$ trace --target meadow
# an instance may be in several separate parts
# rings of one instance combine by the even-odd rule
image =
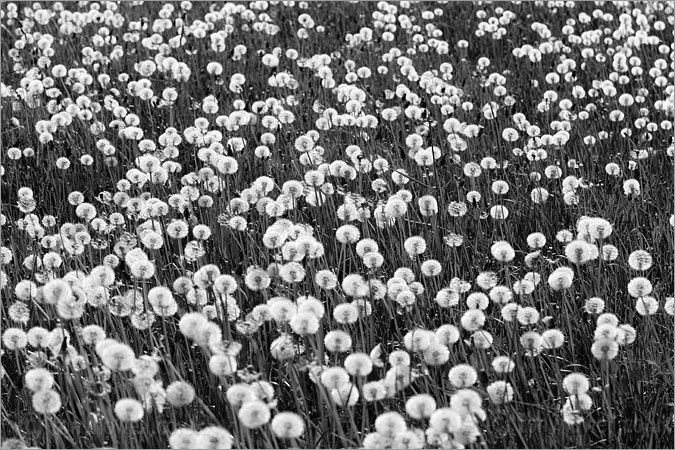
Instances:
[[[0,243],[2,448],[442,448],[674,448],[674,223],[675,5],[666,1],[402,2],[151,2],[147,1],[1,2],[1,216]]]

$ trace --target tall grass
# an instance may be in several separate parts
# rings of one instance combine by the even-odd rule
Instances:
[[[666,2],[402,2],[104,3],[2,3],[2,286],[2,446],[167,448],[178,444],[177,429],[190,429],[184,445],[245,448],[437,447],[512,448],[670,448],[673,443],[673,77],[673,5]],[[407,410],[424,393],[440,408],[450,408],[460,422],[446,430]],[[341,366],[355,373],[360,352],[375,366],[365,376],[351,375],[334,390],[320,371]],[[315,297],[326,312],[303,317],[319,322],[317,331],[305,333],[291,318],[303,312],[305,296]],[[181,380],[194,387],[194,399],[183,406],[169,386]],[[305,430],[284,435],[281,412],[296,412]],[[563,379],[579,373],[589,381],[589,392],[571,393]],[[169,56],[192,70],[187,80],[161,64]],[[365,239],[375,240],[382,264],[359,253]],[[270,276],[269,285],[259,290],[247,276],[254,268]],[[347,332],[352,344],[339,352],[329,331]],[[199,117],[216,136],[191,140]],[[322,287],[315,275],[324,269],[335,275],[336,288]],[[279,197],[290,179],[302,183],[299,197]],[[50,371],[54,386],[36,386],[37,367]],[[471,381],[464,387],[449,370],[465,365]],[[494,364],[498,355],[512,358],[514,369],[503,373]],[[457,338],[441,343],[439,327],[456,326]],[[258,425],[247,411],[256,407],[272,416]],[[311,151],[302,156],[295,143],[312,134]],[[482,403],[466,412],[460,404],[474,392]],[[409,249],[411,237],[421,237],[426,247],[419,255]],[[121,345],[135,356],[115,359],[110,346]],[[427,214],[417,201],[428,195],[438,208]],[[512,399],[493,394],[503,380],[513,392]],[[540,339],[561,332],[563,345],[542,344]],[[618,345],[618,354],[603,358],[597,347]],[[122,411],[123,399],[137,399],[143,407]],[[221,163],[231,156],[239,167],[227,175]],[[648,253],[644,271],[634,260],[639,249]],[[407,354],[411,362],[392,366],[390,356]],[[167,303],[157,306],[161,286],[171,289]],[[35,403],[53,390],[61,403]],[[170,230],[173,221],[184,221],[187,236]],[[295,120],[275,127],[268,123],[291,113]],[[498,285],[512,299],[501,304],[493,286]],[[604,311],[592,311],[591,297],[604,300]],[[228,33],[219,49],[211,44],[219,31]],[[237,110],[246,111],[247,124],[236,127]],[[67,283],[61,294],[49,294],[60,278]],[[429,273],[430,259],[440,262],[440,275]],[[146,173],[147,182],[136,182],[132,167]],[[530,245],[534,232],[544,235],[544,245]],[[263,395],[258,381],[271,383],[272,395]],[[367,397],[371,387],[386,393],[376,400]],[[245,77],[239,89],[229,87],[238,73]],[[173,147],[168,129],[173,128],[182,141]],[[268,245],[274,232],[287,246]],[[91,337],[92,325],[99,325],[105,336]],[[268,204],[285,202],[278,217]],[[143,139],[131,137],[131,126],[142,129]],[[430,165],[421,164],[419,153],[428,150]],[[404,199],[405,213],[394,211],[397,199]],[[509,186],[505,194],[493,187],[496,180]],[[164,89],[175,89],[176,99],[163,98]],[[144,170],[147,159],[164,169]],[[440,365],[424,349],[436,348]],[[41,121],[52,123],[49,140]],[[171,46],[152,47],[150,37]],[[368,167],[386,160],[387,170]],[[57,77],[59,64],[72,71]],[[203,240],[193,232],[210,231]],[[268,62],[277,53],[278,67]]]

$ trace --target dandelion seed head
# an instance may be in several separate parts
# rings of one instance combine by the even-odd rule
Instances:
[[[382,381],[372,381],[364,384],[362,388],[363,397],[365,401],[370,402],[378,401],[386,398],[387,391]]]
[[[226,397],[229,404],[234,408],[240,408],[244,404],[250,401],[258,399],[254,392],[249,385],[242,383],[236,383],[229,386],[226,392]]]
[[[619,331],[617,326],[609,323],[605,323],[607,324],[602,324],[597,326],[594,332],[594,340],[603,339],[616,339],[618,335]]]
[[[321,382],[323,386],[330,390],[337,389],[349,382],[349,374],[344,368],[340,367],[332,367],[326,369],[321,373],[320,378]]]
[[[357,298],[361,297],[365,297],[368,295],[369,289],[368,285],[365,280],[361,275],[357,274],[349,274],[343,278],[341,285],[343,292],[348,296]]]
[[[618,343],[613,339],[609,339],[603,338],[595,341],[591,347],[591,352],[595,358],[601,361],[614,359],[618,353]]]
[[[507,403],[513,400],[514,392],[513,388],[509,382],[501,380],[491,383],[486,389],[491,402],[498,405],[502,404]]]
[[[409,352],[415,352],[422,353],[435,342],[435,334],[431,331],[423,329],[415,329],[408,332],[404,337],[404,345]]]
[[[570,263],[578,265],[584,264],[592,259],[598,253],[593,251],[594,250],[594,246],[583,240],[573,240],[566,245],[565,250],[565,254]]]
[[[492,218],[496,220],[505,220],[509,215],[509,211],[507,207],[503,205],[495,205],[490,208],[489,213]]]
[[[545,246],[546,242],[546,237],[542,233],[537,232],[529,234],[527,238],[527,242],[528,246],[532,249],[539,249]]]
[[[522,279],[524,280],[519,280],[514,283],[512,288],[513,292],[521,296],[529,295],[534,291],[535,285],[533,282],[527,279]]]
[[[498,277],[496,273],[489,271],[481,272],[476,278],[476,283],[480,288],[485,290],[489,290],[495,287],[498,283]]]
[[[49,389],[43,389],[34,393],[32,399],[32,406],[36,413],[44,415],[56,414],[61,409],[62,403],[60,395],[55,390]]]
[[[572,285],[574,274],[573,270],[568,267],[561,267],[556,269],[549,275],[548,279],[548,283],[551,288],[556,291],[564,290],[568,288]]]
[[[598,317],[596,321],[596,325],[599,326],[605,324],[610,324],[616,327],[617,326],[619,325],[619,321],[615,314],[609,313],[603,313]]]
[[[497,180],[492,182],[492,192],[493,192],[498,195],[503,195],[509,192],[509,185],[506,181],[502,180]]]
[[[635,298],[638,298],[649,295],[652,291],[652,284],[647,278],[643,277],[635,277],[629,281],[627,288],[630,295]]]
[[[432,429],[439,433],[443,433],[443,434],[456,432],[461,426],[462,422],[462,418],[460,414],[451,408],[446,407],[437,409],[432,413],[429,419],[429,424]]]
[[[638,197],[641,193],[641,187],[639,181],[633,178],[631,178],[623,182],[623,190],[625,195],[631,197]]]
[[[618,249],[614,246],[610,244],[606,244],[602,246],[602,256],[603,260],[608,261],[613,261],[617,259],[619,254]]]
[[[468,209],[465,203],[461,202],[454,201],[449,204],[447,209],[449,214],[453,217],[462,217],[467,213]]]
[[[217,426],[209,426],[200,430],[197,434],[194,441],[194,448],[213,449],[230,449],[233,445],[233,438],[229,431],[224,428]]]
[[[480,203],[482,198],[481,194],[477,191],[469,191],[466,195],[466,201],[470,204],[474,206],[476,206]],[[504,212],[508,214],[508,211],[504,208],[499,212]]]
[[[407,429],[407,425],[402,415],[396,412],[391,411],[380,414],[375,420],[375,430],[382,436],[393,438],[398,433]]]
[[[475,415],[484,419],[485,414],[481,407],[482,401],[480,394],[476,390],[465,388],[461,388],[452,395],[450,402],[450,407],[464,417]]]
[[[373,363],[368,354],[362,353],[352,353],[345,358],[344,365],[345,369],[349,374],[363,377],[368,375],[372,371],[373,367]]]
[[[273,432],[277,437],[285,439],[293,439],[301,437],[305,430],[305,425],[302,417],[298,414],[291,412],[280,412],[273,417],[271,424],[271,428]]]
[[[637,337],[637,330],[629,324],[622,324],[617,327],[618,335],[617,333],[616,342],[620,345],[629,345],[634,342]]]
[[[491,252],[493,256],[497,261],[504,262],[509,262],[515,258],[515,251],[508,242],[504,241],[499,241],[494,243],[491,247]]]
[[[352,340],[350,336],[347,332],[340,330],[334,330],[327,332],[324,338],[324,343],[328,351],[333,352],[339,353],[348,351],[352,345]]]
[[[97,351],[104,365],[112,371],[124,371],[132,369],[136,359],[133,349],[124,343],[114,342],[102,348],[99,352],[97,344]]]
[[[372,239],[368,238],[360,239],[356,244],[356,251],[359,256],[363,258],[366,253],[377,252],[379,251],[379,247],[376,241]]]
[[[405,200],[397,196],[391,196],[384,206],[384,213],[387,218],[396,218],[403,217],[407,213],[408,209],[408,205]]]
[[[422,263],[420,267],[423,276],[428,277],[433,277],[439,275],[442,271],[442,266],[440,262],[436,260],[432,259],[431,260],[427,260]]]
[[[489,303],[489,298],[485,293],[475,292],[468,295],[466,299],[466,303],[469,309],[475,309],[484,310],[488,307]]]
[[[365,435],[363,439],[362,444],[363,448],[376,449],[382,449],[386,448],[391,445],[393,441],[392,438],[388,438],[376,432],[372,432]]]
[[[517,310],[516,317],[519,322],[523,325],[531,325],[536,323],[539,321],[540,315],[539,311],[533,307],[525,306],[527,307],[522,307]]]
[[[11,305],[8,309],[8,315],[12,321],[17,322],[24,324],[27,324],[30,318],[30,310],[27,304],[21,301],[17,301]]]
[[[478,379],[478,374],[476,370],[471,366],[467,364],[460,364],[451,368],[448,377],[452,385],[458,388],[463,388],[471,386],[475,384]]]
[[[593,297],[586,300],[584,308],[587,313],[592,314],[600,314],[603,312],[605,304],[604,300],[598,297]]]
[[[634,270],[639,271],[645,271],[649,269],[652,265],[652,257],[650,253],[646,251],[642,250],[636,250],[629,255],[628,262],[629,266]]]
[[[653,315],[658,311],[659,307],[659,303],[654,297],[646,295],[641,297],[636,300],[635,307],[637,312],[642,316],[649,316]]]
[[[664,308],[665,312],[671,316],[675,315],[674,314],[675,306],[675,298],[673,297],[667,297],[664,304]]]
[[[545,330],[542,334],[542,344],[545,349],[553,349],[560,348],[564,344],[565,340],[565,336],[560,330],[556,329]]]
[[[225,377],[231,375],[235,372],[237,368],[237,364],[236,359],[228,355],[214,354],[209,360],[209,368],[211,372],[215,375],[219,377]]]
[[[360,396],[358,388],[350,382],[348,382],[339,388],[332,390],[330,393],[333,400],[337,406],[342,407],[349,406],[349,407],[353,406],[357,403]]]
[[[570,231],[565,229],[566,230],[560,230],[556,235],[556,240],[561,243],[567,243],[571,242],[574,238],[574,236]]]
[[[310,312],[300,312],[294,316],[290,321],[290,326],[294,333],[301,335],[311,335],[315,334],[318,330],[320,325],[318,317],[314,313]]]
[[[178,428],[172,432],[169,438],[169,444],[170,448],[175,449],[182,449],[191,448],[196,445],[198,437],[198,432],[194,430],[186,428]],[[199,447],[202,448],[201,444]]]
[[[252,429],[258,428],[267,423],[268,423],[271,417],[271,413],[267,404],[259,400],[254,400],[244,403],[237,413],[240,422],[245,428]]]
[[[336,276],[332,271],[324,269],[317,272],[314,279],[315,283],[321,288],[325,290],[330,290],[334,289],[337,285],[338,280]]]
[[[114,412],[118,419],[123,422],[138,422],[143,418],[144,414],[143,405],[137,400],[129,398],[124,398],[119,400],[115,403]]]
[[[359,241],[361,235],[359,231],[355,226],[351,225],[343,225],[337,229],[336,234],[336,238],[340,243],[345,244],[350,244],[355,243]]]
[[[465,330],[473,332],[481,329],[485,322],[486,318],[485,314],[482,310],[478,309],[470,309],[463,314],[460,321],[462,326]]]
[[[489,291],[489,296],[492,301],[497,304],[504,305],[510,303],[513,297],[513,291],[505,286],[495,286]]]
[[[293,337],[287,334],[283,334],[275,339],[270,345],[270,352],[273,357],[278,360],[282,361],[291,359],[295,357],[296,353],[296,349]]]
[[[54,377],[49,371],[43,368],[35,368],[27,371],[24,377],[25,385],[30,391],[34,392],[38,392],[42,390],[46,390],[52,388],[55,382]]]
[[[436,402],[432,396],[427,394],[419,394],[409,398],[406,402],[405,408],[408,415],[414,419],[421,420],[430,417],[437,408]]]
[[[392,442],[392,448],[409,449],[413,449],[422,448],[424,444],[425,440],[423,433],[419,430],[406,430],[396,434]]]
[[[538,355],[543,347],[543,338],[538,332],[534,331],[529,331],[522,334],[520,338],[520,342],[521,346],[525,349],[525,354],[530,356],[534,356]]]
[[[193,402],[195,398],[195,390],[192,385],[184,381],[174,381],[166,387],[166,399],[169,404],[174,407],[179,407],[186,406]]]
[[[531,201],[534,203],[539,204],[545,203],[548,199],[550,195],[548,191],[549,190],[539,187],[534,189],[533,189],[530,194]]]
[[[584,422],[584,417],[580,411],[574,409],[569,402],[566,402],[561,411],[564,422],[571,426],[580,424]]]
[[[497,356],[492,360],[491,365],[494,371],[498,374],[503,374],[511,372],[515,367],[515,362],[510,358],[506,356]]]
[[[575,411],[587,411],[591,409],[593,402],[591,396],[586,393],[571,395],[566,401],[564,407],[569,407]]]

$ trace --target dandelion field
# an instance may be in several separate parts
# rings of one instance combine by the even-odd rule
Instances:
[[[1,2],[1,208],[2,448],[674,448],[673,152],[675,7],[672,2],[193,2]]]

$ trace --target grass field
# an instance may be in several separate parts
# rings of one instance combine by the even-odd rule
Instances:
[[[172,2],[84,2],[1,2],[1,142],[2,448],[674,448],[673,122],[675,109],[674,2]]]

